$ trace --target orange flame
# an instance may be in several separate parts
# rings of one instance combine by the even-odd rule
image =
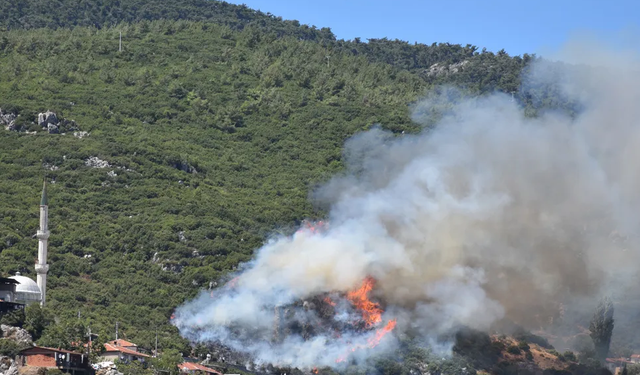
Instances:
[[[238,282],[239,276],[237,276],[233,278],[226,284],[226,288],[227,287],[231,289],[235,288]]]
[[[336,306],[336,302],[334,302],[331,298],[327,296],[328,297],[325,297],[323,301],[328,304],[332,306]]]
[[[362,316],[367,326],[370,327],[382,321],[381,316],[383,311],[377,303],[372,302],[368,299],[368,295],[375,285],[375,280],[371,277],[367,277],[363,282],[362,286],[356,290],[352,291],[347,294],[347,299],[358,309],[362,311]],[[398,320],[394,319],[389,321],[385,326],[376,330],[374,335],[367,340],[367,345],[357,345],[350,348],[348,353],[338,358],[335,363],[340,363],[346,361],[348,355],[360,349],[373,348],[377,346],[385,336],[395,328],[397,321]]]
[[[359,289],[347,293],[347,298],[356,308],[362,312],[362,317],[367,327],[371,327],[382,321],[381,316],[383,311],[379,306],[379,304],[372,302],[368,299],[368,295],[375,285],[375,280],[371,277],[367,277]]]
[[[395,328],[397,321],[398,320],[394,319],[388,322],[383,328],[376,330],[374,337],[373,337],[368,340],[368,344],[369,348],[373,348],[376,347],[384,336]]]
[[[318,374],[318,372],[319,372],[317,368],[313,368],[311,372],[314,374]]]
[[[352,353],[360,349],[370,348],[374,348],[379,345],[384,336],[391,332],[395,327],[397,322],[396,318],[388,322],[384,327],[377,330],[376,331],[373,337],[369,338],[367,341],[367,345],[358,345],[350,348],[349,352]],[[345,362],[349,353],[345,355],[340,357],[335,361],[338,363]]]

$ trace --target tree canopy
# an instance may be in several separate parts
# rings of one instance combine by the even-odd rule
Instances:
[[[542,84],[521,90],[521,78],[536,57],[477,51],[477,47],[446,44],[422,45],[384,39],[338,41],[328,28],[319,29],[225,2],[201,0],[79,0],[6,0],[0,6],[0,110],[17,115],[16,131],[0,130],[0,273],[36,276],[33,267],[37,246],[38,206],[42,177],[49,181],[50,235],[48,306],[44,311],[28,310],[25,324],[40,343],[68,348],[87,339],[87,329],[111,335],[119,321],[120,336],[152,349],[157,328],[161,350],[190,351],[189,345],[169,322],[174,308],[203,289],[216,288],[273,233],[288,233],[305,218],[319,218],[325,214],[306,199],[315,186],[342,170],[342,144],[348,137],[378,124],[395,133],[420,131],[423,127],[411,121],[409,107],[434,86],[451,85],[474,95],[500,91],[511,94],[531,113],[547,108],[575,109],[554,94],[553,88]],[[78,127],[52,135],[37,124],[37,114],[49,110]],[[53,315],[60,324],[45,324]],[[123,38],[123,52],[119,52],[119,35]]]

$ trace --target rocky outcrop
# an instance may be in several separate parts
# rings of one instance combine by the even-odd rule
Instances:
[[[9,339],[14,341],[21,345],[27,346],[32,344],[32,338],[30,334],[25,330],[21,328],[5,325],[0,325],[0,329],[2,333],[2,338]]]
[[[197,174],[198,172],[196,168],[188,163],[189,162],[181,161],[176,161],[172,163],[171,162],[172,168],[173,167],[184,172],[193,174]]]
[[[17,364],[12,358],[3,356],[0,356],[0,375],[18,375],[18,369]]]
[[[1,108],[0,110],[0,125],[4,126],[6,130],[12,131],[16,131],[17,130],[16,121],[17,115],[13,113],[5,113]]]
[[[452,64],[447,65],[447,64],[436,63],[431,66],[426,70],[422,73],[428,77],[448,76],[448,75],[457,73],[463,70],[464,68],[469,62],[468,59],[460,62]]]
[[[74,120],[59,119],[57,113],[50,111],[38,114],[37,121],[38,125],[42,127],[47,129],[50,134],[58,134],[63,133],[69,131],[75,131],[79,130]]]
[[[80,132],[75,132],[73,133],[74,137],[81,139],[89,136],[90,134],[89,132],[83,131],[78,131]]]
[[[89,167],[96,168],[107,168],[112,166],[107,162],[107,161],[99,159],[98,157],[92,156],[85,160],[85,165]]]
[[[51,124],[52,125],[57,125],[59,122],[56,113],[50,111],[46,111],[48,112],[38,114],[38,119],[37,121],[38,125],[44,128]]]
[[[60,134],[60,128],[59,126],[60,122],[58,118],[56,113],[49,111],[38,114],[37,122],[42,128],[46,128],[50,134]]]
[[[96,375],[123,375],[123,373],[117,371],[117,369],[113,368],[103,368],[105,369],[100,369],[96,371]]]
[[[56,113],[51,111],[47,111],[37,115],[36,121],[38,126],[45,130],[50,134],[63,134],[67,132],[75,131],[74,136],[82,138],[88,135],[88,132],[81,132],[74,120],[60,119]],[[0,125],[4,126],[5,130],[25,132],[29,134],[37,134],[36,130],[32,132],[27,131],[28,129],[24,124],[20,125],[16,123],[19,116],[14,113],[4,112],[0,108]]]

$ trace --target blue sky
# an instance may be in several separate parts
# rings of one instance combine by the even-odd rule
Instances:
[[[545,56],[555,51],[567,40],[587,34],[612,44],[633,44],[633,50],[640,50],[640,1],[570,0],[449,0],[371,0],[367,1],[357,0],[249,0],[239,1],[233,0],[232,3],[242,4],[289,19],[296,19],[303,23],[320,27],[329,27],[340,39],[352,39],[359,36],[363,39],[384,37],[422,43],[445,42],[476,45],[495,52],[503,48],[511,55],[520,55],[524,53],[535,53]]]

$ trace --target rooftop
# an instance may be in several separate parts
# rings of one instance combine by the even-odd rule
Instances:
[[[133,343],[122,339],[117,339],[119,340],[112,340],[107,343],[115,346],[134,347],[137,347],[137,345]]]
[[[0,283],[5,284],[18,284],[20,283],[16,280],[11,278],[0,277]]]
[[[150,357],[152,356],[142,353],[141,353],[123,346],[117,346],[110,343],[106,343],[104,346],[106,352],[119,352],[139,357]]]
[[[623,358],[606,358],[606,362],[611,363],[621,363],[634,364],[629,359]]]
[[[28,277],[19,275],[9,277],[19,283],[16,287],[16,292],[29,293],[38,294],[36,295],[41,295],[41,292],[36,282],[32,279]]]
[[[218,371],[213,369],[197,363],[187,362],[178,365],[178,367],[183,371],[202,371],[213,374],[217,374],[221,375],[223,374]]]
[[[40,346],[34,346],[29,348],[22,350],[22,352],[31,351],[51,351],[60,353],[64,353],[81,355],[82,353],[67,350],[58,348],[52,348]]]

